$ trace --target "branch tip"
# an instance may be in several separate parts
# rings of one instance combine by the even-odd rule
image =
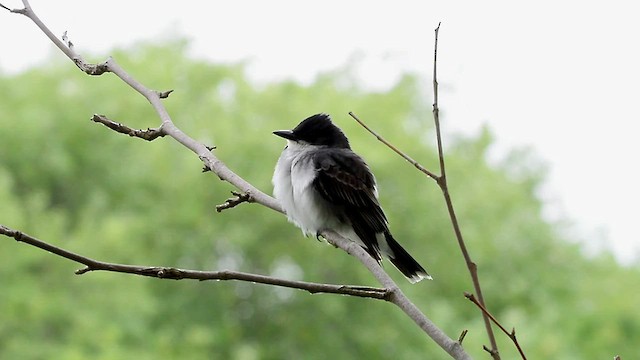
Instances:
[[[458,339],[458,343],[461,344],[462,344],[462,343],[468,332],[468,329],[464,329],[461,333]]]
[[[254,200],[249,192],[243,193],[235,191],[230,191],[234,197],[228,199],[222,204],[216,206],[216,211],[219,213],[227,209],[232,208],[244,202],[252,203]]]

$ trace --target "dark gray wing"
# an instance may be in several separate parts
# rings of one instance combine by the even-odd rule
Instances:
[[[364,243],[368,252],[377,260],[381,260],[376,234],[388,231],[387,219],[379,204],[374,191],[375,187],[375,179],[363,159],[348,149],[332,149],[320,150],[314,158],[314,165],[317,172],[313,185],[323,198],[334,205],[340,216],[346,217],[353,227],[355,232]]]

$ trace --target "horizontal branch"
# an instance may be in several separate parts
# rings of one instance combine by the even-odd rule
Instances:
[[[303,290],[307,291],[312,294],[323,293],[341,294],[383,300],[388,300],[388,291],[385,289],[369,287],[315,283],[277,278],[256,274],[226,270],[220,271],[204,271],[180,269],[171,267],[155,267],[120,264],[98,261],[52,245],[22,232],[0,225],[0,234],[44,250],[86,266],[85,268],[77,270],[75,274],[80,275],[93,271],[105,271],[132,274],[163,279],[180,280],[184,279],[205,280],[238,280]]]
[[[111,120],[104,115],[94,114],[91,119],[93,122],[100,123],[113,130],[120,133],[128,135],[132,137],[137,137],[148,141],[152,141],[159,137],[165,136],[165,134],[161,128],[153,129],[149,128],[146,130],[134,129],[127,126],[123,124]]]

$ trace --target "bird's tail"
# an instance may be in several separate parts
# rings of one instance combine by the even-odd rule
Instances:
[[[389,259],[392,263],[411,283],[415,283],[423,279],[433,279],[420,264],[396,241],[388,231],[384,235],[390,251]]]

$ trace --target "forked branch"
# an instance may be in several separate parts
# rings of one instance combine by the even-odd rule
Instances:
[[[452,202],[448,187],[445,164],[439,115],[438,98],[437,63],[438,37],[440,23],[435,30],[435,37],[433,71],[433,86],[434,100],[432,113],[435,125],[438,156],[439,161],[440,175],[438,175],[424,167],[415,160],[385,139],[368,126],[351,111],[349,115],[380,141],[427,176],[436,181],[443,194],[455,235],[460,249],[470,274],[477,298],[476,302],[481,309],[486,310],[477,271],[477,265],[472,260],[467,249]],[[486,348],[487,350],[495,360],[499,360],[500,356],[491,324],[491,319],[490,315],[487,311],[483,311],[482,314],[484,321],[491,348]],[[512,338],[507,332],[507,334],[514,342],[523,359],[527,359],[526,358],[520,346],[517,342],[514,330]]]
[[[511,332],[507,331],[504,327],[484,306],[477,300],[473,294],[465,292],[464,296],[469,300],[475,304],[486,316],[490,318],[492,322],[502,330],[512,341],[516,347],[520,354],[523,360],[527,359],[517,339],[515,329],[513,327]],[[491,349],[484,349],[491,353]]]
[[[120,264],[98,261],[52,245],[22,232],[0,225],[0,234],[13,238],[17,241],[25,243],[86,266],[85,268],[80,269],[75,272],[78,276],[93,271],[105,271],[132,274],[163,279],[180,280],[184,279],[209,280],[238,280],[296,289],[305,290],[312,294],[319,293],[331,293],[384,300],[388,300],[388,293],[386,289],[358,286],[325,284],[282,279],[263,275],[232,271],[204,271],[180,269],[171,267],[143,266]]]

